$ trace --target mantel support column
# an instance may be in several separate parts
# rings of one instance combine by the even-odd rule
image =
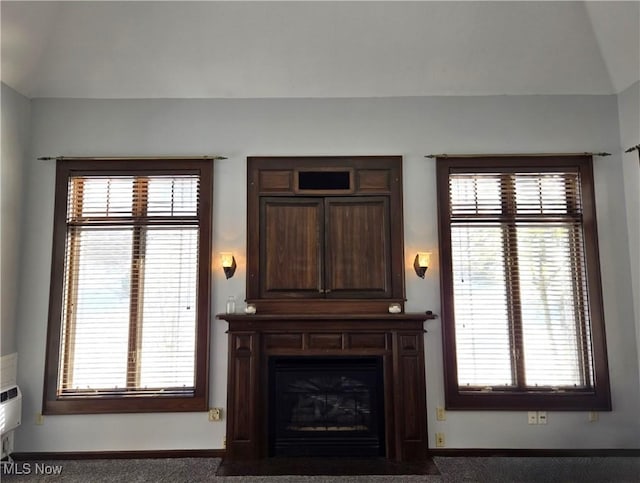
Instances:
[[[260,338],[258,332],[229,332],[229,339],[228,378],[229,382],[227,400],[228,415],[226,456],[231,460],[254,459],[260,454],[260,445],[257,439],[261,432],[257,415],[257,405],[261,399],[259,378],[261,373],[259,369],[260,353]]]
[[[394,349],[393,357],[396,408],[402,408],[401,412],[396,410],[394,415],[395,419],[398,454],[395,458],[400,461],[423,460],[428,450],[426,411],[426,388],[424,358],[424,341],[423,333],[410,333],[393,331],[393,338]]]

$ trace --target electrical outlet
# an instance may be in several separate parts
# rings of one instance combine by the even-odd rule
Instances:
[[[44,423],[44,417],[41,413],[37,413],[35,417],[35,424],[38,425],[43,425]]]
[[[211,408],[209,411],[208,417],[209,421],[220,421],[222,418],[222,409],[220,408]]]
[[[588,421],[594,423],[598,421],[599,419],[599,413],[596,411],[590,411],[588,414]]]
[[[444,407],[437,407],[436,410],[436,419],[439,421],[445,421],[446,419],[446,415]]]
[[[442,448],[445,447],[445,434],[440,432],[435,434],[435,439],[436,447]]]
[[[547,412],[545,411],[538,411],[537,415],[538,423],[538,424],[542,425],[546,425],[547,423]]]
[[[530,425],[534,425],[538,424],[538,413],[535,411],[529,411],[528,414],[528,424]]]

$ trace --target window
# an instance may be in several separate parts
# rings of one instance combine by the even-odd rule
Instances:
[[[450,409],[525,409],[606,410],[611,409],[599,271],[591,158],[583,156],[557,157],[485,158],[441,158],[437,160],[446,402]]]
[[[52,275],[44,411],[49,414],[157,411],[194,411],[207,409],[208,325],[209,319],[212,170],[211,160],[58,160],[57,168]]]

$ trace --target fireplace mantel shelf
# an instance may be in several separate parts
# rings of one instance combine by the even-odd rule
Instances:
[[[230,322],[247,322],[251,321],[260,322],[264,322],[277,321],[282,322],[317,321],[359,321],[383,321],[387,322],[394,321],[408,321],[437,319],[437,315],[429,312],[424,313],[376,314],[274,314],[230,314],[222,313],[216,315],[216,319],[223,320]]]

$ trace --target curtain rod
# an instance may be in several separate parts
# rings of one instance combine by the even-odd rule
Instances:
[[[635,150],[636,151],[640,151],[640,144],[636,144],[638,145],[633,146],[626,150],[625,149],[625,153],[629,153]]]
[[[612,155],[606,152],[600,152],[596,153],[592,152],[581,152],[579,153],[544,153],[540,154],[530,153],[521,153],[499,154],[488,154],[484,153],[480,154],[448,154],[444,153],[440,154],[431,154],[423,156],[426,158],[445,158],[449,157],[460,158],[473,158],[488,157],[492,158],[507,157],[545,157],[568,156],[584,156],[586,155],[604,157]]]
[[[58,156],[56,157],[38,157],[37,159],[42,161],[59,160],[74,160],[97,161],[106,161],[129,160],[192,160],[224,160],[229,158],[221,156],[138,156],[116,157],[74,157]]]

